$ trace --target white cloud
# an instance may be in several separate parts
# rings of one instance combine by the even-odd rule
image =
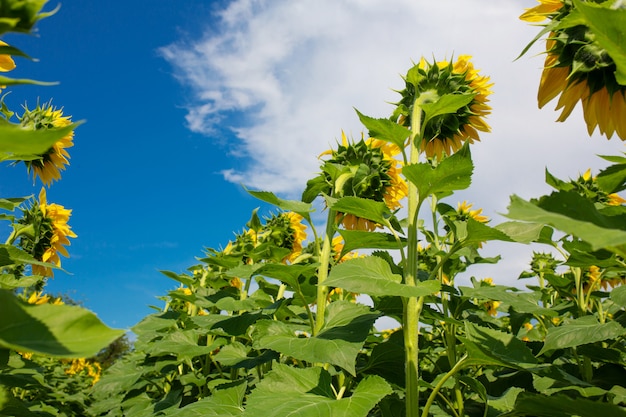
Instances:
[[[545,166],[559,177],[572,177],[590,167],[597,168],[605,165],[593,154],[615,154],[623,151],[623,145],[616,138],[609,142],[598,136],[588,137],[579,109],[564,123],[557,123],[552,103],[542,110],[536,108],[536,91],[543,62],[539,46],[521,59],[514,61],[526,44],[540,30],[517,19],[523,9],[535,5],[536,1],[439,0],[309,0],[289,1],[233,0],[218,16],[206,16],[214,26],[200,39],[172,44],[162,49],[162,54],[174,67],[178,78],[193,91],[187,118],[189,129],[210,135],[216,125],[233,129],[238,139],[232,146],[235,153],[244,154],[248,162],[244,171],[228,170],[224,172],[225,179],[252,187],[296,196],[318,167],[317,155],[335,142],[343,128],[352,137],[359,137],[362,129],[353,107],[372,117],[387,117],[392,109],[390,103],[400,97],[391,90],[403,88],[401,75],[422,56],[440,59],[463,54],[473,55],[475,65],[495,83],[492,98],[493,113],[488,120],[494,130],[472,148],[476,166],[472,188],[458,195],[485,208],[485,214],[505,213],[510,193],[528,197],[538,196],[548,190],[544,182]],[[229,125],[231,111],[237,114],[237,124]]]

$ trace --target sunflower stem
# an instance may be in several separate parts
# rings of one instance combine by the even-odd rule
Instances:
[[[336,211],[329,208],[327,221],[322,248],[320,256],[320,266],[318,270],[317,297],[315,323],[313,330],[313,336],[317,335],[324,325],[324,317],[328,294],[328,287],[324,283],[328,275],[330,263],[330,259],[332,240],[335,230],[335,224],[334,226]]]
[[[406,417],[419,416],[419,374],[418,355],[419,319],[424,301],[423,297],[409,297],[404,299],[403,329],[405,350],[406,396]],[[404,284],[415,287],[417,282],[418,262],[418,216],[420,204],[418,191],[416,185],[408,181],[408,223],[407,262],[404,269]],[[410,159],[410,164],[418,164],[421,142],[421,107],[415,102],[411,116]]]

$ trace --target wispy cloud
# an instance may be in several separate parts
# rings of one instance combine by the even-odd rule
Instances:
[[[208,28],[204,37],[163,47],[160,52],[174,67],[176,75],[193,93],[188,103],[187,123],[190,129],[210,135],[216,127],[232,129],[237,139],[232,145],[232,151],[246,158],[243,170],[228,169],[223,173],[226,179],[255,188],[296,195],[318,168],[317,155],[335,143],[342,129],[358,138],[362,129],[352,107],[374,117],[387,117],[398,95],[392,91],[403,87],[400,76],[421,57],[442,59],[461,54],[473,55],[475,65],[495,83],[492,99],[493,113],[489,120],[494,132],[482,135],[482,142],[472,147],[476,168],[471,189],[458,196],[480,205],[490,217],[505,211],[511,193],[529,197],[548,191],[543,183],[545,166],[560,177],[572,177],[590,167],[599,168],[604,164],[592,154],[620,153],[624,148],[618,140],[608,141],[600,137],[588,138],[581,114],[577,109],[566,123],[554,123],[557,114],[550,109],[537,110],[536,92],[543,62],[539,46],[519,60],[514,61],[526,44],[540,30],[517,20],[523,9],[536,5],[535,1],[442,0],[435,2],[423,0],[317,0],[283,1],[235,0],[219,13],[216,27]]]

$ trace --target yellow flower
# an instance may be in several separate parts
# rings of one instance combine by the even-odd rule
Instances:
[[[35,256],[42,256],[37,259],[48,263],[52,263],[60,267],[61,263],[59,253],[68,258],[69,255],[65,247],[70,245],[69,237],[75,238],[76,234],[71,229],[68,223],[71,214],[71,210],[67,209],[60,205],[47,203],[45,188],[42,188],[39,195],[39,202],[38,206],[43,218],[44,234],[39,240],[35,248]],[[33,274],[50,277],[54,276],[51,268],[33,264],[32,268]]]
[[[473,204],[467,203],[467,201],[463,201],[462,203],[458,203],[457,214],[465,219],[470,218],[482,223],[487,223],[490,219],[486,216],[482,215],[482,209],[472,210]]]
[[[435,101],[444,95],[474,95],[470,103],[460,108],[454,113],[445,114],[433,117],[424,127],[424,136],[421,143],[421,149],[429,159],[435,157],[441,159],[444,155],[450,155],[460,149],[464,142],[472,143],[480,140],[478,131],[489,132],[491,127],[483,120],[490,112],[492,108],[487,105],[492,86],[489,77],[480,75],[470,60],[471,56],[462,54],[455,63],[444,61],[437,62],[430,64],[423,57],[417,66],[411,69],[407,75],[407,88],[400,92],[403,96],[394,115],[398,117],[398,123],[404,125],[410,125],[410,110],[416,102],[430,103]],[[415,71],[419,72],[419,77],[408,75]]]
[[[87,360],[83,358],[75,359],[72,360],[69,368],[64,371],[68,375],[75,375],[79,374],[86,373],[88,377],[92,378],[92,385],[96,383],[100,378],[102,370],[101,365],[97,362],[93,360]]]
[[[331,187],[333,196],[338,197],[352,196],[384,202],[392,211],[402,207],[401,200],[405,198],[408,193],[407,184],[401,176],[401,162],[394,157],[402,152],[397,145],[373,138],[354,143],[349,142],[344,132],[342,132],[342,144],[338,146],[337,150],[328,150],[321,155],[332,155],[326,164],[343,167],[343,171],[333,182],[329,175],[325,180],[332,182]],[[349,214],[338,213],[337,218],[347,230],[364,230],[371,231],[381,226],[375,222]]]
[[[486,309],[488,314],[492,316],[497,316],[497,309],[501,304],[500,302],[496,301],[489,301],[483,304]]]
[[[562,122],[567,119],[579,101],[582,105],[584,117],[590,136],[596,128],[610,139],[615,132],[622,140],[626,140],[626,86],[619,84],[615,78],[615,63],[608,53],[595,40],[596,36],[591,28],[583,25],[558,24],[568,17],[574,8],[572,3],[559,0],[539,0],[540,5],[526,11],[520,18],[530,22],[539,22],[549,18],[555,24],[546,41],[546,56],[538,92],[538,104],[540,109],[560,94],[555,110],[562,110],[557,120]]]
[[[559,10],[563,5],[563,0],[537,0],[540,4],[534,8],[526,9],[526,12],[521,15],[519,19],[530,22],[540,22],[546,19],[555,12]]]
[[[73,130],[53,144],[51,148],[38,159],[30,161],[24,161],[30,174],[31,171],[34,179],[38,176],[45,185],[49,185],[55,180],[59,180],[61,177],[60,171],[64,170],[69,163],[70,156],[66,149],[73,146],[73,142],[74,133]],[[42,106],[38,106],[33,110],[26,109],[20,120],[22,126],[36,130],[59,128],[65,127],[71,124],[70,116],[63,116],[62,110],[56,109],[49,103]]]
[[[332,243],[332,250],[333,256],[336,262],[340,263],[350,259],[356,258],[361,256],[356,252],[349,252],[339,259],[339,255],[340,255],[343,249],[344,245],[343,237],[340,235],[333,238]]]
[[[64,304],[61,297],[53,298],[48,295],[42,295],[42,292],[33,292],[29,297],[27,301],[29,304],[38,305],[47,304],[60,305]]]
[[[296,213],[292,212],[288,212],[284,214],[289,220],[289,230],[291,233],[291,253],[287,258],[292,263],[302,252],[302,244],[307,236],[305,231],[306,225],[302,224],[303,217]]]
[[[13,70],[16,66],[14,61],[10,55],[6,54],[0,54],[0,72],[7,72]],[[8,44],[2,41],[0,41],[0,46],[8,46]]]

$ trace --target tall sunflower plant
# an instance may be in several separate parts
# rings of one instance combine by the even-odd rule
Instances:
[[[69,163],[69,155],[66,149],[72,145],[73,132],[77,125],[49,103],[31,109],[25,108],[21,116],[8,109],[3,96],[0,102],[0,160],[13,164],[24,163],[34,182],[39,179],[44,184],[37,198],[0,198],[1,219],[9,223],[5,242],[0,245],[0,370],[0,415],[32,415],[33,409],[41,410],[40,395],[31,398],[26,386],[38,386],[40,391],[47,390],[44,374],[60,364],[58,358],[82,360],[95,355],[125,332],[108,328],[92,312],[77,306],[65,305],[44,294],[45,283],[61,265],[60,255],[69,256],[66,247],[76,235],[68,223],[72,211],[60,205],[48,202],[46,188],[61,177],[60,173]],[[29,33],[36,21],[55,13],[40,11],[47,1],[35,0],[27,1],[7,0],[0,3],[0,35],[8,32]],[[0,72],[10,72],[16,65],[13,57],[30,58],[15,47],[0,41]],[[3,89],[22,84],[51,84],[25,79],[14,79],[2,75],[0,81]],[[29,376],[25,379],[20,376],[26,371]],[[53,364],[41,365],[47,360]]]
[[[470,149],[490,130],[487,121],[492,83],[475,68],[469,56],[461,55],[455,59],[431,62],[422,59],[404,75],[405,86],[389,117],[376,119],[357,112],[366,133],[360,138],[349,138],[342,133],[336,146],[320,155],[320,171],[305,185],[301,200],[286,200],[266,191],[248,191],[254,196],[276,207],[275,212],[263,217],[255,210],[246,226],[221,248],[212,248],[184,273],[163,271],[177,286],[162,297],[163,305],[131,329],[137,337],[133,350],[107,370],[92,387],[83,414],[91,416],[206,415],[279,417],[291,415],[318,416],[569,416],[624,415],[626,404],[625,287],[624,236],[624,199],[618,194],[626,188],[626,157],[604,156],[610,166],[596,174],[586,170],[576,179],[558,179],[547,170],[546,181],[555,192],[529,201],[512,195],[506,222],[494,226],[474,202],[454,200],[455,192],[469,188],[474,167]],[[607,136],[620,133],[625,111],[619,102],[624,97],[618,69],[620,58],[602,39],[592,14],[599,11],[619,31],[622,11],[618,3],[540,0],[540,5],[521,15],[524,20],[562,19],[568,23],[549,27],[547,66],[540,83],[539,106],[560,94],[566,117],[579,100],[590,113],[585,119]],[[471,277],[473,265],[499,263],[499,257],[484,257],[481,252],[492,240],[539,246],[518,278],[526,289],[500,284],[511,279],[495,269],[496,277]],[[602,75],[569,76],[582,68],[567,58],[583,39],[600,51]],[[318,229],[312,219],[316,207],[326,213],[325,225]],[[606,90],[611,99],[592,99],[595,93]],[[460,277],[470,276],[470,285],[459,285]],[[574,20],[584,26],[571,32]]]

